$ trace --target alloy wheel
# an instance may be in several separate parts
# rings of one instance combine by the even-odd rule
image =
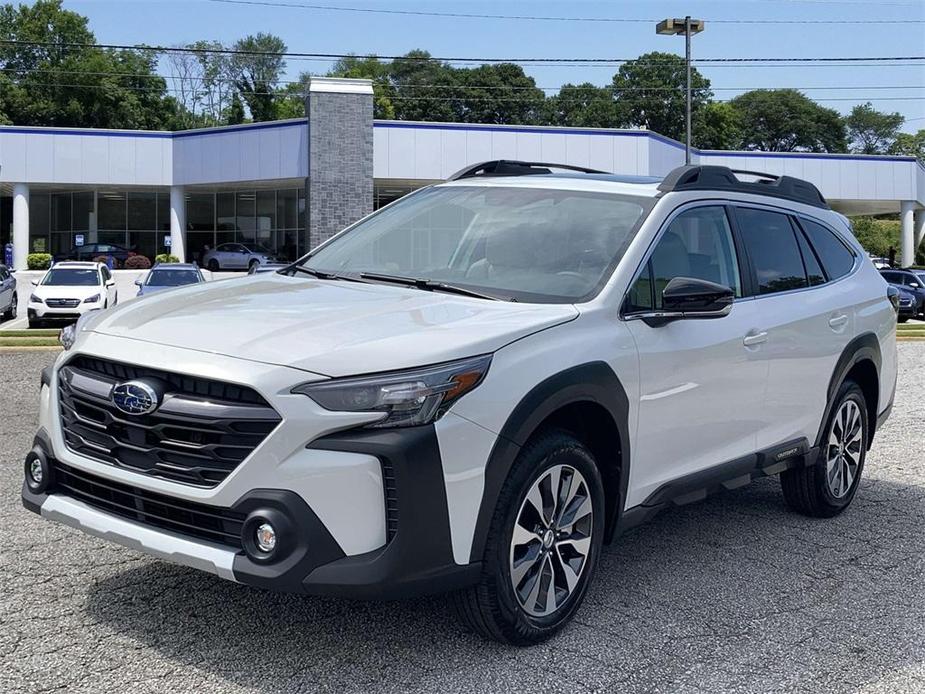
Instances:
[[[511,583],[520,606],[533,617],[546,617],[563,607],[574,593],[587,565],[592,545],[593,505],[587,482],[581,473],[573,467],[560,464],[546,470],[532,484],[516,516],[510,550],[510,571]]]
[[[836,498],[840,499],[847,495],[857,475],[861,459],[863,440],[863,429],[862,414],[859,406],[853,399],[844,401],[837,412],[830,429],[826,453],[826,479],[829,491]]]

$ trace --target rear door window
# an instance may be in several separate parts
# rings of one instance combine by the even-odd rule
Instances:
[[[741,237],[755,271],[759,294],[769,294],[803,288],[809,286],[795,232],[788,215],[754,208],[738,207],[735,211]]]
[[[832,231],[817,223],[801,218],[800,222],[820,260],[826,273],[830,280],[837,279],[849,273],[854,265],[855,259],[854,254]]]

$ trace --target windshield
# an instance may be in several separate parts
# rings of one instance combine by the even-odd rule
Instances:
[[[196,283],[200,281],[199,272],[192,270],[164,269],[153,270],[149,273],[146,284],[149,286],[157,286],[161,287],[170,286],[179,286]]]
[[[54,286],[95,286],[100,284],[99,275],[98,271],[92,268],[88,269],[66,268],[52,268],[46,275],[42,282],[43,285]]]
[[[644,197],[539,188],[487,186],[449,186],[424,189],[368,218],[299,263],[304,267],[337,275],[389,275],[455,285],[501,298],[550,303],[584,301],[598,292],[625,251],[643,217],[654,201]]]

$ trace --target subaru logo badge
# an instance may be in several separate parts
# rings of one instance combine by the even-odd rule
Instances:
[[[159,405],[159,394],[151,385],[143,381],[129,381],[115,386],[112,390],[110,398],[114,405],[121,411],[130,415],[142,415],[152,413]]]

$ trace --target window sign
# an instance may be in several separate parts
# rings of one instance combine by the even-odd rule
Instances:
[[[83,234],[76,234],[75,237],[75,246],[80,247],[84,245],[85,238]]]
[[[167,249],[171,247],[172,239],[171,235],[166,235],[164,238],[164,245]]]

